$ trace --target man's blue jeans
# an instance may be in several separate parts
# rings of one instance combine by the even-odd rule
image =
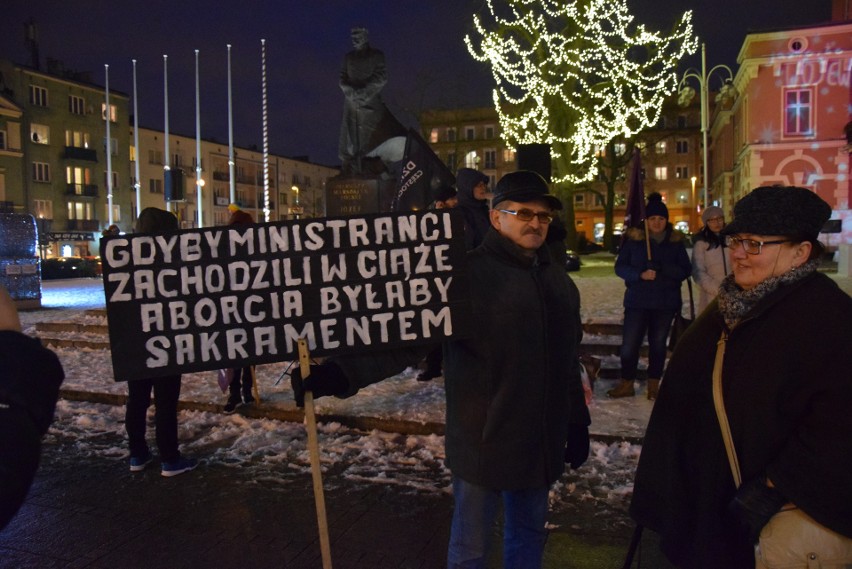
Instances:
[[[623,340],[620,352],[621,372],[621,379],[635,381],[640,349],[646,330],[648,335],[649,353],[648,378],[661,379],[666,357],[666,343],[675,312],[674,310],[659,310],[625,309],[624,315]]]
[[[545,521],[548,508],[548,487],[516,491],[504,491],[494,490],[471,484],[454,475],[453,488],[455,503],[448,554],[448,569],[471,569],[485,568],[488,560],[489,539],[502,501],[504,510],[504,532],[503,547],[504,569],[533,569],[541,567],[544,546],[546,539]]]

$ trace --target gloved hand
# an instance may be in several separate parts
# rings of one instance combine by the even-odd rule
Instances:
[[[590,451],[590,445],[588,427],[584,425],[574,424],[569,424],[568,432],[564,456],[564,460],[573,469],[577,469],[586,462]]]
[[[738,490],[732,501],[728,505],[728,511],[739,526],[742,534],[747,535],[752,543],[757,543],[762,529],[770,519],[788,501],[777,489],[768,487],[764,477],[760,477],[743,484]]]
[[[349,390],[349,381],[339,366],[332,362],[320,364],[311,364],[310,369],[310,375],[303,381],[300,367],[296,366],[291,373],[291,385],[297,407],[304,407],[304,396],[306,391],[311,391],[314,398],[332,395],[343,395]]]

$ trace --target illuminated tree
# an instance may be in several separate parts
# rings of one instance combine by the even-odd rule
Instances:
[[[639,132],[657,123],[664,101],[677,87],[676,65],[683,56],[698,49],[689,11],[685,12],[669,36],[647,30],[628,12],[626,0],[503,0],[495,10],[495,0],[485,0],[494,24],[487,27],[479,15],[474,15],[475,33],[464,38],[469,51],[476,60],[490,64],[495,83],[493,102],[498,113],[503,139],[510,148],[529,143],[546,143],[550,145],[554,166],[554,181],[570,189],[596,178],[599,153],[613,140],[630,140]],[[574,226],[571,205],[574,201],[569,199],[569,232]]]

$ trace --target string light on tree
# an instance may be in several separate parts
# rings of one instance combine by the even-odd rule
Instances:
[[[691,11],[685,12],[669,36],[646,30],[644,26],[635,24],[624,0],[579,0],[572,2],[553,0],[503,0],[496,11],[494,0],[486,0],[494,26],[487,29],[479,15],[474,15],[476,42],[469,34],[465,39],[469,51],[476,60],[490,64],[495,82],[493,101],[498,113],[504,141],[514,149],[520,144],[548,143],[559,174],[553,181],[575,184],[593,179],[596,173],[596,153],[614,138],[628,138],[658,122],[663,100],[677,88],[676,65],[683,56],[698,49],[693,31]]]

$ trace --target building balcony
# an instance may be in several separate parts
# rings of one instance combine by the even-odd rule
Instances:
[[[98,197],[98,186],[93,184],[67,184],[65,195],[69,196]]]
[[[216,181],[222,181],[226,182],[230,181],[230,176],[228,172],[224,172],[214,171],[212,175],[213,175],[213,179]]]
[[[89,161],[94,162],[98,162],[97,153],[95,149],[76,147],[66,146],[65,151],[64,158],[69,159]]]
[[[66,231],[99,231],[100,227],[100,224],[99,220],[79,220],[69,219],[67,223]]]

